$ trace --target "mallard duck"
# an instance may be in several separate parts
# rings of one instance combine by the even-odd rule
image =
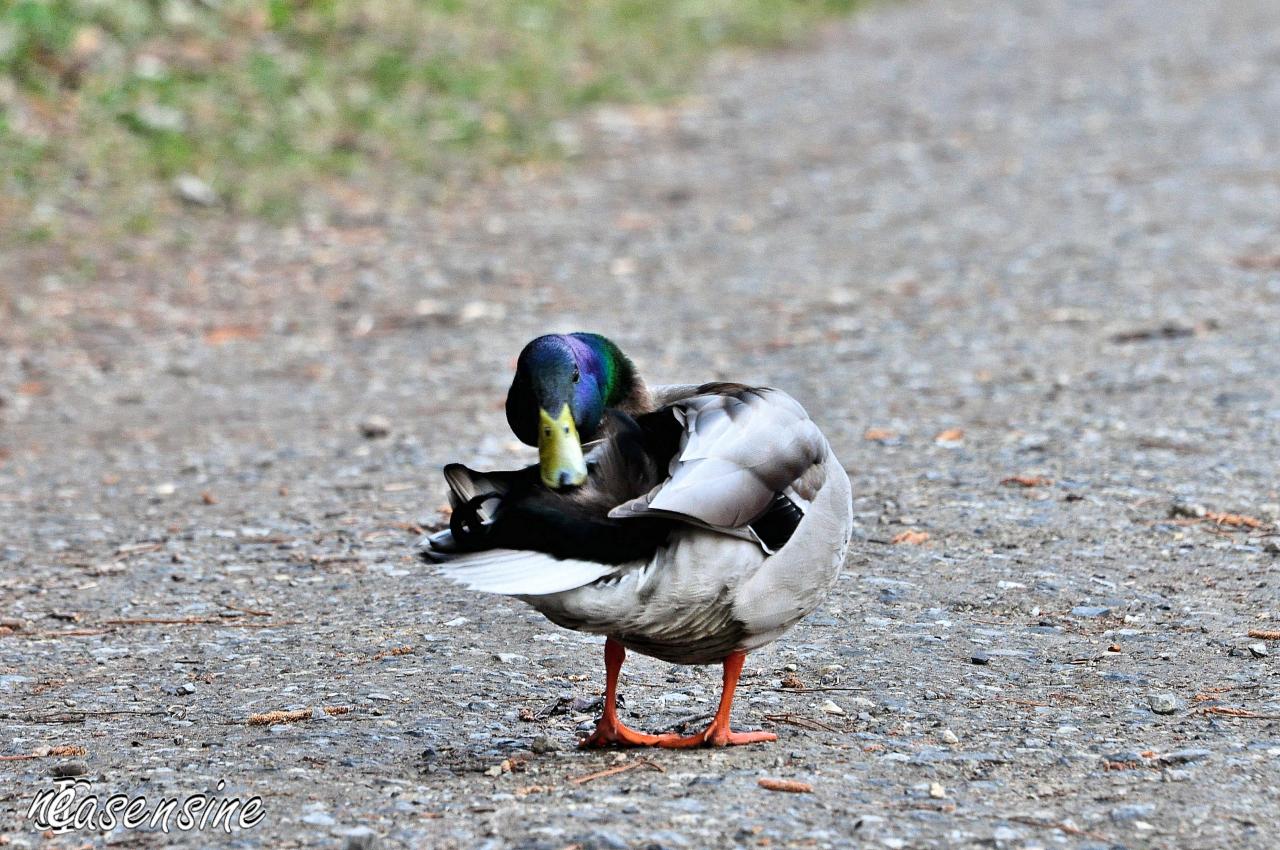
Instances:
[[[539,336],[522,350],[506,403],[507,420],[519,440],[538,449],[539,463],[521,470],[480,472],[455,463],[444,468],[452,509],[450,528],[424,540],[424,558],[442,563],[443,575],[472,589],[518,597],[562,627],[605,636],[606,690],[602,717],[582,747],[735,745],[777,740],[771,732],[730,730],[731,701],[747,653],[778,638],[822,601],[841,569],[852,526],[850,483],[827,441],[799,403],[780,390],[734,383],[646,387],[632,362],[610,340],[594,333]],[[616,710],[618,673],[628,649],[676,664],[723,664],[723,690],[716,716],[704,731],[692,736],[644,734],[622,725]]]

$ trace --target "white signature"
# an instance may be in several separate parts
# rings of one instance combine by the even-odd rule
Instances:
[[[120,827],[127,829],[150,828],[169,833],[171,827],[179,831],[222,829],[229,834],[233,828],[250,829],[266,817],[261,797],[256,795],[244,800],[204,793],[192,794],[183,799],[162,797],[150,806],[145,796],[131,797],[119,793],[100,799],[85,779],[66,779],[58,781],[54,787],[37,792],[25,815],[37,828],[58,834],[83,830],[110,831]],[[220,779],[215,792],[222,793],[226,781]]]

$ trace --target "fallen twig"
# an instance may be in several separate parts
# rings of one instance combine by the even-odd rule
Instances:
[[[219,602],[220,605],[230,610],[241,612],[252,616],[263,617],[273,616],[272,612],[248,608],[239,606],[224,602]]]
[[[1280,630],[1249,629],[1248,632],[1248,637],[1266,640],[1280,640]]]
[[[1081,829],[1059,821],[1044,821],[1029,817],[1013,816],[1006,819],[1010,821],[1039,828],[1058,830],[1068,835],[1089,837],[1095,840],[1110,841],[1107,837],[1099,833]]]
[[[230,627],[259,628],[267,629],[287,625],[293,625],[302,623],[302,621],[282,621],[267,623],[241,621],[219,617],[205,617],[191,616],[180,618],[123,618],[104,620],[101,625],[108,626],[164,625],[216,625]]]
[[[164,544],[156,542],[149,542],[147,543],[128,544],[118,547],[114,553],[114,557],[119,560],[138,554],[154,552],[163,548]]]
[[[167,713],[162,710],[135,710],[131,709],[111,710],[95,710],[68,709],[43,715],[28,714],[24,715],[8,713],[0,714],[0,719],[32,723],[83,723],[87,717],[123,715],[148,716],[160,716]]]
[[[826,731],[838,734],[841,730],[817,720],[803,716],[787,713],[785,714],[766,714],[765,718],[773,722],[790,724],[813,731]]]
[[[599,779],[641,768],[647,768],[665,773],[665,769],[651,761],[642,759],[581,776],[568,779],[571,784],[580,785]]]

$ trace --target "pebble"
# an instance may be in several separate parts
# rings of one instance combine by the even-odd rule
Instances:
[[[1203,760],[1212,756],[1212,751],[1207,749],[1197,748],[1187,748],[1166,753],[1160,756],[1159,760],[1162,764],[1171,765],[1179,765]]]
[[[53,765],[49,770],[49,774],[56,778],[63,778],[79,776],[87,774],[89,770],[88,765],[82,761],[68,761]]]
[[[217,205],[219,201],[219,197],[216,191],[207,183],[195,175],[183,174],[174,178],[172,185],[174,191],[180,199],[187,203],[199,206],[211,207]]]
[[[627,850],[631,845],[626,841],[615,833],[607,831],[597,831],[590,834],[584,843],[585,847],[597,847],[603,850]]]
[[[1165,692],[1157,692],[1148,695],[1148,704],[1152,712],[1156,714],[1165,715],[1172,714],[1178,710],[1179,706],[1179,701],[1173,694]]]
[[[1075,616],[1095,618],[1108,616],[1113,609],[1101,606],[1078,606],[1071,609],[1071,614]]]
[[[972,654],[970,660],[972,664],[979,665],[989,665],[991,658],[990,654],[984,651],[977,651]]]
[[[941,799],[946,798],[946,789],[942,784],[935,781],[930,783],[928,791],[930,798]]]
[[[345,833],[344,850],[371,850],[376,846],[377,834],[369,827],[361,826],[350,829]]]
[[[364,438],[369,439],[377,439],[387,437],[391,432],[391,422],[385,417],[378,415],[371,415],[362,420],[359,425],[359,431]]]
[[[950,728],[942,730],[939,736],[946,744],[959,744],[959,738]]]
[[[529,660],[527,656],[515,653],[510,653],[500,652],[494,654],[494,658],[502,664],[513,664],[519,662],[526,662]]]
[[[133,110],[132,116],[137,123],[146,129],[155,132],[180,133],[186,129],[186,117],[180,109],[160,104],[144,103]]]
[[[555,739],[549,736],[542,735],[535,738],[531,744],[531,749],[533,753],[540,755],[557,751],[559,746]]]
[[[1254,657],[1259,658],[1266,657],[1269,655],[1269,651],[1265,643],[1261,642],[1249,643],[1247,649]]]
[[[832,700],[828,700],[819,705],[819,710],[825,713],[833,715],[843,716],[847,713],[842,708]]]
[[[1208,512],[1205,506],[1198,503],[1180,500],[1176,500],[1172,504],[1169,512],[1171,517],[1202,518],[1206,516]]]
[[[326,827],[335,825],[336,821],[334,817],[326,812],[322,811],[312,811],[302,816],[301,821],[309,825]]]

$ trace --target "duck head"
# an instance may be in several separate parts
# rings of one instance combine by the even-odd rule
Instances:
[[[538,446],[541,482],[550,489],[560,489],[580,485],[587,479],[587,470],[582,445],[598,433],[606,408],[615,406],[634,392],[639,384],[632,364],[612,342],[600,335],[587,333],[541,335],[525,346],[519,357],[515,376],[506,400],[506,415],[513,432],[523,443]]]

